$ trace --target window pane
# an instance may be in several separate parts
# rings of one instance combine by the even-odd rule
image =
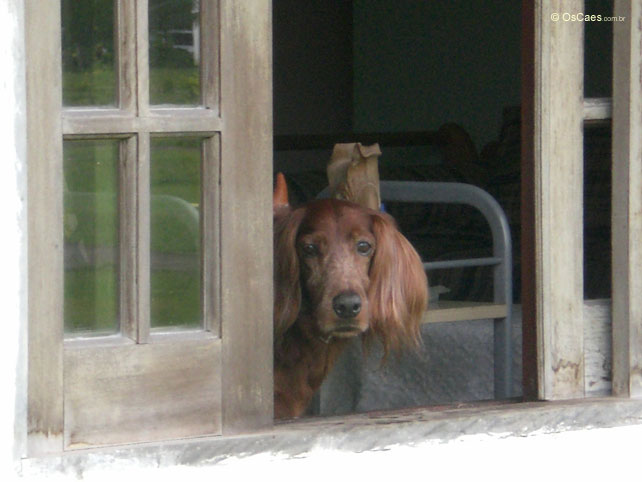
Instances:
[[[587,17],[594,16],[601,21],[583,21],[585,42],[584,55],[584,97],[610,97],[612,90],[612,77],[613,37],[613,22],[603,20],[613,16],[613,0],[585,0],[584,12]]]
[[[149,0],[149,39],[150,85],[150,104],[196,105],[200,103],[199,36],[199,2],[194,0],[179,0],[170,2],[163,0]]]
[[[117,332],[119,327],[119,227],[118,202],[118,141],[104,140],[64,141],[64,316],[66,333],[101,334]]]
[[[584,299],[590,299],[611,298],[611,195],[612,143],[611,120],[596,122],[586,123],[584,129],[584,218]]]
[[[200,211],[201,189],[201,139],[191,138],[152,138],[151,152],[151,328],[167,327],[196,328],[202,326],[201,279],[201,234]]]
[[[114,47],[114,0],[62,0],[62,54],[63,76],[63,105],[68,106],[112,106],[116,104],[116,77]]]

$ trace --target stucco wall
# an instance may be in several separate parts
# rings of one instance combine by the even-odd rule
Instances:
[[[0,339],[0,378],[2,385],[0,428],[0,479],[12,481],[16,459],[23,454],[26,428],[26,368],[27,288],[26,185],[27,181],[25,115],[26,104],[25,89],[24,15],[22,0],[9,0],[0,3],[0,64],[2,68],[0,75],[0,174],[0,223],[2,230],[0,237],[0,304],[2,308],[2,335]]]

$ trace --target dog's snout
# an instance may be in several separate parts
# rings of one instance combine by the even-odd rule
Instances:
[[[336,314],[341,318],[347,319],[356,317],[361,310],[362,304],[361,298],[356,292],[344,292],[334,297],[332,301],[332,307]]]

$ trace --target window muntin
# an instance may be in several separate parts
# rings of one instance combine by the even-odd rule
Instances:
[[[140,342],[147,340],[151,330],[165,330],[169,328],[218,330],[216,257],[218,238],[216,220],[219,155],[217,132],[221,125],[214,110],[204,110],[196,105],[202,103],[215,109],[219,100],[218,59],[218,2],[185,0],[174,2],[149,1],[139,5],[121,0],[93,0],[82,8],[64,0],[61,4],[63,31],[76,32],[68,27],[70,23],[89,23],[97,31],[89,37],[98,38],[103,46],[110,39],[109,58],[113,60],[110,89],[103,78],[83,72],[81,81],[68,82],[67,97],[82,99],[62,106],[84,109],[63,109],[65,144],[76,145],[92,138],[119,144],[120,171],[115,174],[121,184],[112,208],[122,218],[111,223],[115,256],[109,286],[102,296],[111,300],[111,309],[99,315],[117,320],[104,330],[102,321],[69,322],[68,337],[119,333]],[[76,305],[80,288],[90,289],[88,284],[72,285],[72,276],[65,295],[69,307]],[[62,59],[79,46],[72,42],[79,36],[67,36]],[[94,21],[95,12],[103,9],[112,19]],[[105,90],[116,91],[109,102],[105,101]],[[66,78],[77,79],[80,74],[70,71]],[[202,196],[208,201],[204,218]],[[203,252],[203,242],[210,248]],[[104,109],[108,105],[118,109]],[[201,63],[202,44],[204,56]]]

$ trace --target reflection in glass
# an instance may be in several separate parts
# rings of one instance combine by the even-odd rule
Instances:
[[[112,106],[116,104],[116,77],[114,47],[114,0],[62,0],[62,54],[63,76],[63,106]]]
[[[201,198],[201,139],[191,138],[153,138],[151,145],[151,328],[165,327],[196,328],[202,326],[201,279],[201,227],[199,214]]]
[[[65,332],[69,334],[107,334],[117,332],[119,327],[119,227],[118,202],[118,141],[108,140],[64,141],[64,312]]]
[[[177,0],[169,2],[165,0],[149,0],[149,32],[150,104],[198,105],[200,101],[200,82],[199,59],[200,52],[199,33],[199,0]]]

